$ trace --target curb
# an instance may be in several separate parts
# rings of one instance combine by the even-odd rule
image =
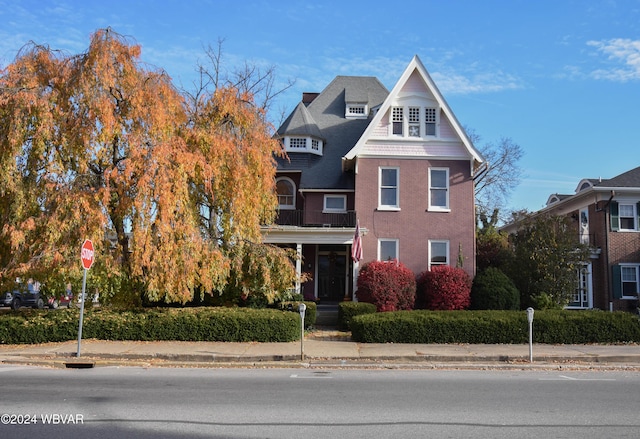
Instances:
[[[129,354],[125,356],[113,354],[92,354],[81,357],[84,362],[92,362],[97,367],[138,367],[207,368],[303,368],[326,369],[427,369],[432,370],[453,369],[476,370],[619,370],[640,371],[637,357],[615,356],[606,357],[572,358],[553,356],[534,358],[534,362],[530,363],[528,357],[490,356],[472,358],[457,356],[424,356],[412,357],[400,356],[341,358],[330,358],[308,357],[303,360],[297,355],[252,356],[239,356],[168,354],[143,355]],[[57,368],[67,368],[66,363],[78,361],[77,356],[67,353],[23,355],[3,358],[0,362],[6,365],[30,365]]]

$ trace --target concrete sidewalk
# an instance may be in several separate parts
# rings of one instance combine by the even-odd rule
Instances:
[[[36,345],[0,345],[0,361],[5,364],[37,364],[49,366],[68,367],[67,363],[90,363],[96,366],[141,366],[200,367],[340,367],[363,368],[606,368],[625,368],[640,371],[640,345],[549,345],[537,344],[533,346],[533,363],[529,362],[529,345],[415,344],[377,344],[359,343],[351,341],[348,333],[308,335],[303,342],[304,359],[301,357],[301,342],[276,343],[190,342],[169,341],[155,342],[83,340],[81,346],[81,357],[77,358],[77,341]]]

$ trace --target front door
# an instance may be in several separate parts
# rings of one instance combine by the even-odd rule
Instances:
[[[577,271],[578,283],[574,294],[568,306],[570,308],[591,308],[592,290],[591,267],[590,263],[579,267]]]
[[[318,280],[318,295],[319,299],[327,301],[342,301],[345,296],[345,289],[346,285],[348,264],[347,263],[347,253],[344,249],[341,251],[320,251],[318,254],[317,276]]]

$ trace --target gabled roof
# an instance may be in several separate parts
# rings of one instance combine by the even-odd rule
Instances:
[[[366,103],[371,108],[381,105],[389,92],[375,77],[338,76],[307,105],[300,103],[277,131],[279,136],[310,135],[324,140],[322,156],[305,153],[289,152],[289,158],[277,158],[278,172],[295,171],[302,171],[299,189],[340,189],[351,190],[355,188],[353,174],[342,172],[342,157],[353,147],[364,131],[371,120],[369,117],[360,119],[345,119],[346,102],[354,102],[346,99],[356,99],[360,103]]]
[[[382,119],[387,113],[392,103],[396,100],[404,86],[413,73],[417,71],[424,81],[427,87],[450,122],[454,130],[462,142],[469,155],[477,164],[482,164],[484,160],[480,152],[476,149],[457,119],[417,55],[415,55],[396,84],[391,92],[387,97],[366,130],[355,145],[344,157],[345,160],[352,160],[356,158],[371,135]]]
[[[601,179],[596,180],[592,179],[590,180],[594,187],[611,188],[640,188],[640,167],[638,167],[623,173],[610,179],[601,180]]]
[[[574,209],[578,205],[590,204],[599,200],[613,200],[615,196],[628,194],[640,194],[640,166],[609,179],[596,178],[598,179],[588,178],[582,179],[578,185],[574,194],[554,194],[550,195],[545,206],[536,213],[560,209]]]

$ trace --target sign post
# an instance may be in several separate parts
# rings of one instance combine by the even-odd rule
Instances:
[[[86,281],[87,273],[93,264],[94,260],[94,248],[91,240],[86,239],[82,245],[81,252],[81,260],[84,270],[81,296],[81,303],[79,325],[78,335],[77,352],[76,357],[80,357],[81,353],[81,344],[83,321],[84,306],[86,299]]]
[[[527,317],[529,326],[529,353],[530,363],[534,362],[533,361],[533,329],[534,309],[530,307],[526,309],[527,313]]]

